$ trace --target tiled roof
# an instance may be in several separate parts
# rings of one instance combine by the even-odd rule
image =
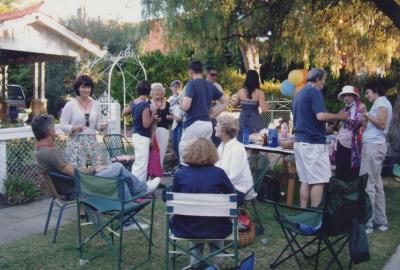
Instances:
[[[45,2],[41,1],[40,2],[33,4],[30,5],[26,7],[18,9],[8,12],[4,13],[0,13],[0,23],[6,21],[15,19],[20,18],[38,11],[43,4]]]

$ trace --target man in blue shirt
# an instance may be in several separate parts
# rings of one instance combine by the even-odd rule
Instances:
[[[213,84],[203,79],[202,75],[203,69],[203,64],[199,61],[194,61],[190,63],[188,73],[191,80],[185,87],[182,102],[179,107],[187,113],[183,122],[183,130],[179,150],[181,153],[188,140],[199,137],[205,137],[210,139],[213,131],[211,120],[212,118],[216,118],[222,111],[224,111],[228,104],[228,100],[223,95]],[[223,105],[215,107],[210,111],[212,100],[217,100]]]
[[[325,84],[326,74],[322,69],[314,68],[309,71],[307,78],[308,84],[294,97],[292,107],[294,118],[294,128],[296,137],[296,141],[294,145],[294,151],[297,170],[301,184],[300,193],[300,207],[307,208],[309,197],[311,200],[311,207],[316,207],[320,204],[325,183],[328,183],[331,177],[331,169],[328,148],[326,144],[325,129],[325,121],[345,120],[348,117],[346,113],[333,114],[326,112],[323,99],[322,90]]]

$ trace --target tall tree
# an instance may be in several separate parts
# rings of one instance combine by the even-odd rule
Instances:
[[[145,10],[145,14],[147,18],[155,18],[160,17],[164,19],[167,41],[178,46],[189,46],[193,48],[196,56],[204,57],[211,52],[215,56],[225,56],[227,51],[234,51],[239,48],[246,69],[254,69],[259,70],[260,66],[259,56],[261,50],[267,50],[267,40],[271,34],[276,32],[278,26],[280,25],[292,6],[293,1],[285,0],[280,1],[276,0],[267,1],[261,0],[229,0],[207,1],[175,0],[142,0]]]

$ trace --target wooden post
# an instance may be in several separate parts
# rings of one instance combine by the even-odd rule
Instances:
[[[40,95],[41,113],[43,114],[47,114],[47,101],[45,97],[45,62],[41,62],[40,65]]]
[[[41,101],[39,98],[39,63],[34,63],[33,68],[33,90],[32,109],[32,115],[35,116],[40,115],[41,113]]]

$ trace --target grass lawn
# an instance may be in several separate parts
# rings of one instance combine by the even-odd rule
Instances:
[[[76,249],[76,225],[72,224],[62,227],[59,232],[56,244],[51,244],[51,232],[46,237],[40,234],[25,238],[5,246],[0,246],[0,270],[10,269],[16,270],[27,269],[115,269],[115,262],[109,250],[105,250],[105,254],[97,258],[84,267],[78,267],[78,253]],[[387,207],[388,216],[390,223],[390,228],[386,233],[376,232],[368,236],[370,249],[371,260],[367,263],[355,265],[353,269],[381,269],[395,251],[400,242],[400,210],[399,206],[400,198],[400,186],[390,182],[386,187]],[[252,244],[239,250],[242,260],[254,251],[256,255],[256,264],[255,269],[268,269],[269,265],[281,250],[285,243],[283,235],[279,227],[272,217],[272,210],[270,206],[259,204],[258,208],[262,214],[266,231],[264,235],[257,237]],[[156,221],[154,229],[154,237],[153,258],[140,269],[163,269],[164,237],[164,227],[165,219],[163,202],[157,199],[156,206]],[[129,231],[124,235],[125,243],[124,249],[125,261],[128,265],[145,256],[146,252],[145,248],[141,246],[142,238],[138,236],[137,231]],[[297,269],[294,259],[290,259],[278,268],[280,269]],[[103,241],[97,238],[92,247],[95,252],[99,252],[103,246]],[[342,260],[348,257],[348,248],[344,249]],[[328,261],[328,256],[323,256],[320,266]],[[184,259],[178,265],[182,265],[188,260]],[[307,269],[312,269],[312,265],[305,265]]]

